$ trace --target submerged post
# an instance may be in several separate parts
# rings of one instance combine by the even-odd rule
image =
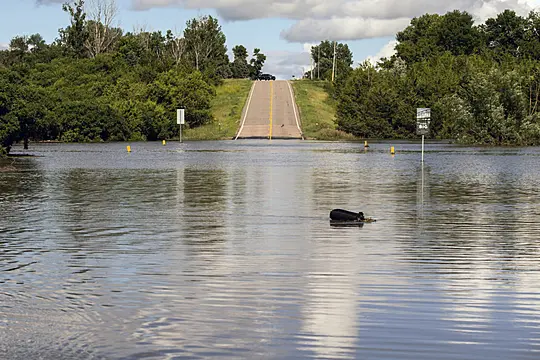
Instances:
[[[429,128],[431,113],[431,109],[429,108],[417,108],[417,135],[421,135],[422,137],[422,156],[421,160],[423,164],[424,161],[424,136],[428,134],[429,132]]]
[[[422,160],[420,161],[424,162],[424,135],[422,135]]]
[[[179,140],[181,144],[182,142],[182,126],[185,122],[185,109],[177,109],[177,123],[179,126]]]

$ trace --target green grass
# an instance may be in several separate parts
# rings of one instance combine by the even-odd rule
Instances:
[[[187,140],[213,140],[230,139],[234,137],[238,129],[243,109],[248,97],[252,84],[252,80],[238,79],[226,79],[222,85],[216,88],[216,96],[211,103],[214,120],[212,123],[197,128],[184,130],[184,138]]]
[[[336,119],[336,104],[329,96],[325,88],[326,82],[320,81],[301,80],[291,81],[294,90],[295,98],[300,114],[303,133],[307,139],[328,140],[353,140],[355,137],[342,131],[337,130]]]

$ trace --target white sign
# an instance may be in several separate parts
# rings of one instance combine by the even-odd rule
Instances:
[[[185,110],[183,109],[177,109],[177,124],[185,124]]]
[[[420,135],[427,135],[429,132],[429,126],[431,118],[431,109],[429,108],[417,108],[417,134]]]
[[[430,119],[431,117],[431,109],[429,108],[417,108],[417,119]]]

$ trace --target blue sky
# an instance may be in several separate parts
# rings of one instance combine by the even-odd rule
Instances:
[[[474,14],[480,22],[506,8],[514,9],[523,15],[539,4],[540,0],[456,0],[451,3],[444,3],[431,0],[117,0],[119,11],[117,22],[127,32],[139,26],[145,26],[147,30],[175,30],[181,33],[187,20],[200,15],[210,14],[219,18],[229,49],[238,44],[244,44],[251,52],[254,47],[258,47],[269,57],[264,70],[275,74],[282,78],[288,78],[292,75],[300,75],[303,67],[307,71],[310,62],[308,52],[309,46],[325,39],[345,41],[353,52],[355,63],[371,58],[388,55],[392,53],[394,34],[408,24],[411,18],[426,13],[443,13],[455,9],[466,10]],[[69,16],[61,10],[62,0],[1,0],[0,5],[0,46],[5,46],[14,36],[39,33],[49,42],[55,39],[59,28],[69,25]]]

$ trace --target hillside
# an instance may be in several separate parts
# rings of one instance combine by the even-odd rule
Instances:
[[[238,128],[243,108],[247,100],[252,84],[252,80],[242,79],[225,79],[223,85],[216,87],[216,94],[211,103],[211,112],[215,120],[209,124],[193,129],[188,129],[184,132],[186,140],[209,140],[230,139],[235,135]]]
[[[325,88],[325,82],[303,80],[291,81],[291,83],[300,114],[302,130],[306,139],[317,140],[350,140],[355,138],[351,135],[336,129],[336,104],[329,96]],[[216,97],[212,100],[211,109],[214,119],[212,123],[193,129],[187,129],[184,133],[185,140],[208,140],[231,139],[237,132],[242,112],[250,92],[252,81],[243,79],[226,79],[222,85],[216,88]]]
[[[306,139],[327,140],[349,140],[354,138],[353,136],[338,130],[336,130],[337,126],[335,122],[336,118],[336,103],[329,96],[324,87],[328,83],[321,81],[298,80],[296,81],[291,81],[294,91],[296,102],[300,112],[303,133]]]

